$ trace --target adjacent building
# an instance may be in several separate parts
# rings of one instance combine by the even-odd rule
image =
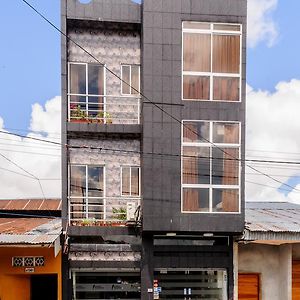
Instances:
[[[63,259],[63,299],[233,299],[235,291],[233,263],[235,238],[243,232],[245,211],[244,202],[245,56],[246,26],[246,0],[145,0],[140,4],[130,0],[95,0],[85,3],[75,0],[62,0],[62,30],[68,37],[62,36],[62,141],[65,146],[62,152],[62,181],[64,250]]]
[[[239,299],[243,300],[247,299],[260,300],[258,299],[291,300],[299,299],[300,295],[300,206],[295,204],[280,202],[246,202],[246,224],[244,233],[239,243],[238,250],[238,260],[236,263],[236,270],[238,270]]]
[[[7,300],[23,299],[26,300],[62,300],[61,251],[61,200],[57,199],[10,199],[10,200],[0,200],[0,299]]]

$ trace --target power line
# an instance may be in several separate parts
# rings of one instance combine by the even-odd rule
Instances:
[[[57,155],[49,153],[32,152],[26,151],[21,151],[10,149],[6,149],[0,148],[0,151],[14,152],[17,153],[28,154],[33,155],[31,154],[38,155],[53,157],[61,157],[61,155]]]
[[[64,146],[70,149],[85,149],[105,151],[119,152],[128,153],[133,153],[147,155],[153,155],[162,156],[177,157],[194,158],[199,159],[203,158],[220,160],[239,161],[251,162],[260,163],[279,164],[296,165],[300,165],[300,161],[290,161],[268,160],[247,159],[231,158],[221,158],[213,157],[199,156],[199,157],[191,155],[171,154],[166,153],[146,152],[139,151],[133,150],[115,149],[93,146],[82,145],[80,146],[66,144]],[[64,145],[60,143],[48,140],[21,135],[19,134],[2,131],[0,129],[0,133],[11,135],[15,135],[22,138],[28,139],[39,140],[37,141],[53,144],[60,146]],[[228,156],[231,155],[227,153],[222,151],[222,148],[216,147],[218,149]],[[237,149],[237,147],[232,147],[232,149]],[[189,147],[198,147],[196,146],[186,146]]]
[[[186,128],[198,136],[200,135],[185,125],[180,120],[151,100],[138,90],[134,87],[124,80],[117,74],[100,61],[92,54],[61,30],[52,22],[28,2],[25,0],[21,0],[29,7],[62,35],[68,40],[75,44],[78,47],[97,62],[110,73],[143,97],[145,99],[152,104],[161,111],[167,115],[172,119],[173,119],[181,124]],[[278,183],[280,183],[290,188],[297,190],[297,189],[293,187],[286,183],[281,182],[275,178],[274,178],[266,173],[261,171],[254,167],[250,165],[245,164],[246,166],[255,171],[273,180]],[[203,137],[202,137],[205,141],[209,143],[215,147],[220,149],[221,151],[235,159],[240,161],[239,159],[230,154],[226,153],[226,151]]]
[[[0,133],[9,135],[16,136],[27,139],[35,140],[36,141],[48,143],[60,146],[62,146],[62,144],[58,142],[50,141],[52,140],[47,140],[39,138],[32,137],[23,135],[16,133],[7,132],[2,130],[0,130]]]
[[[249,181],[247,180],[244,182],[257,185],[270,188],[277,189],[284,191],[291,192],[291,189],[285,189],[281,187],[277,187],[271,186],[265,184]],[[300,194],[300,190],[299,193],[296,189],[295,193]]]
[[[43,188],[39,179],[39,178],[34,175],[26,170],[22,167],[7,157],[1,153],[0,154],[1,158],[2,157],[9,162],[26,173],[30,176],[32,177],[30,178],[37,180],[41,191],[44,199],[46,199]]]

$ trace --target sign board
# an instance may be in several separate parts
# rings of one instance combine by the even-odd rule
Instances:
[[[27,267],[29,268],[25,268],[25,273],[34,273],[35,271],[35,269],[31,267],[32,268]]]

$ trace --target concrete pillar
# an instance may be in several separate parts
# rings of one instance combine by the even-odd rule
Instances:
[[[148,300],[153,299],[153,291],[149,291],[153,289],[153,277],[154,273],[153,266],[153,237],[145,236],[143,236],[142,243],[142,251],[141,272],[141,299],[144,300]]]
[[[291,300],[292,300],[292,245],[290,244],[284,244],[286,245],[281,245],[279,251],[279,258],[280,264],[279,262],[280,268],[279,270],[280,274],[280,290],[279,288],[280,294],[280,299]]]
[[[239,243],[235,242],[233,244],[233,265],[234,283],[234,300],[238,300],[238,244]]]

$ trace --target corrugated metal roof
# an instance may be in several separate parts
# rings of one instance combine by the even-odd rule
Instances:
[[[61,210],[61,199],[6,199],[0,199],[0,210],[47,210],[54,211]]]
[[[300,205],[283,202],[248,202],[246,205],[245,218],[246,220],[244,236],[244,240],[255,240],[262,239],[273,240],[275,239],[300,240]]]
[[[60,236],[61,230],[61,219],[33,218],[18,218],[14,219],[8,218],[0,219],[0,245],[23,244],[31,244],[35,245],[44,244],[52,244]]]

